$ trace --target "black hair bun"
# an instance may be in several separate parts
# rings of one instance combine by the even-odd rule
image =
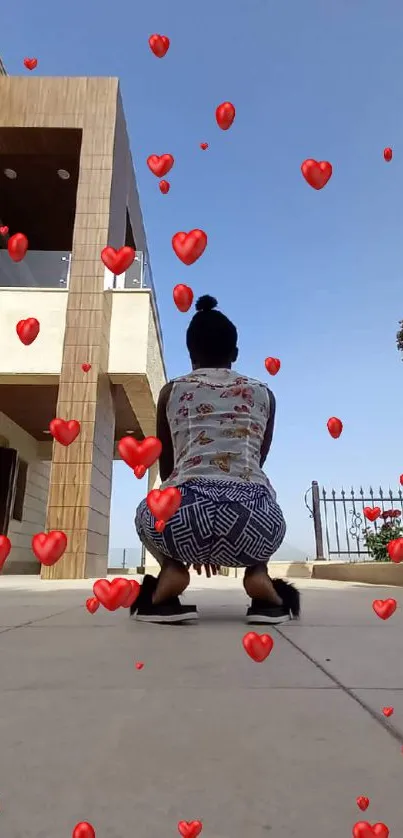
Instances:
[[[198,299],[195,306],[197,312],[202,312],[200,311],[207,312],[212,310],[217,307],[218,303],[216,299],[209,295],[204,295]]]

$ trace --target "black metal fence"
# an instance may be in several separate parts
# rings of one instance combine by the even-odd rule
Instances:
[[[362,514],[365,507],[379,507],[383,513],[391,508],[400,509],[403,516],[403,493],[401,487],[394,494],[390,488],[386,493],[380,488],[376,494],[371,487],[366,494],[361,486],[357,493],[353,488],[347,493],[343,488],[338,496],[334,489],[328,491],[320,486],[315,480],[305,494],[305,504],[313,520],[315,536],[316,560],[326,560],[363,561],[370,558],[363,536],[363,531],[369,523]],[[377,532],[378,525],[375,520],[374,527]]]

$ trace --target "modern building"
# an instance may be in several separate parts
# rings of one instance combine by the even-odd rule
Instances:
[[[42,573],[43,579],[84,578],[105,575],[107,567],[112,470],[117,440],[131,431],[138,440],[155,432],[157,394],[166,381],[163,354],[163,344],[146,238],[118,82],[116,78],[70,78],[12,77],[0,72],[0,227],[10,228],[0,240],[0,533],[9,535],[13,547],[3,573]],[[54,566],[41,569],[30,547],[33,533],[52,530],[64,530],[68,540],[66,552]],[[107,244],[117,249],[125,245],[135,248],[137,258],[125,274],[115,278],[104,266],[100,253]],[[51,439],[49,424],[54,417],[79,420],[82,428],[78,437],[68,448]],[[20,320],[32,317],[40,322],[39,336],[28,347],[20,341],[15,328]],[[8,237],[21,232],[28,238],[29,248],[22,262],[13,262],[7,250]],[[155,467],[150,474],[149,486],[158,485]],[[91,364],[90,371],[84,372],[81,364]]]

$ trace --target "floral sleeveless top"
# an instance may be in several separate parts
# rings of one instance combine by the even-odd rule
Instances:
[[[269,389],[263,383],[241,375],[235,371],[219,369],[201,369],[174,380],[167,406],[167,415],[172,437],[174,453],[174,469],[169,479],[163,485],[177,486],[196,478],[215,479],[222,481],[248,482],[265,486],[276,496],[268,478],[260,467],[261,448],[270,413]]]

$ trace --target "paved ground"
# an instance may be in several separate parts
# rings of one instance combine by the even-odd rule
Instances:
[[[178,820],[203,820],[202,838],[348,838],[355,821],[386,822],[392,838],[403,833],[403,609],[385,623],[373,615],[372,599],[394,597],[403,602],[403,591],[339,583],[299,581],[305,599],[302,622],[269,631],[276,641],[273,653],[263,664],[252,663],[241,646],[245,597],[237,579],[200,580],[186,597],[199,605],[203,619],[194,627],[161,627],[130,622],[125,611],[111,614],[101,609],[92,617],[83,606],[92,583],[41,582],[33,578],[2,577],[0,583],[0,835],[6,838],[70,838],[76,822],[87,819],[95,826],[97,838],[166,838],[177,835]],[[368,811],[362,816],[355,803],[357,794],[372,798]],[[381,715],[384,705],[396,708],[389,721]],[[133,665],[139,660],[146,664],[140,672]]]

